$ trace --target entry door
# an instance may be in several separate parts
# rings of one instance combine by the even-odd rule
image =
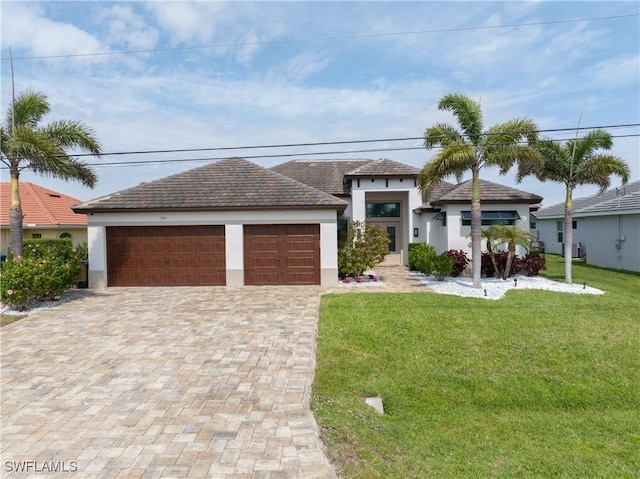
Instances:
[[[401,222],[384,222],[377,225],[386,232],[390,240],[389,247],[389,253],[382,264],[385,265],[397,265],[402,264],[403,260],[402,255],[402,245]]]

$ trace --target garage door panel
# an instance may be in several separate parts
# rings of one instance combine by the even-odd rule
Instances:
[[[222,285],[226,284],[224,226],[168,226],[166,227],[107,227],[107,265],[108,285],[113,286],[177,286]]]
[[[245,284],[250,285],[320,284],[320,225],[304,224],[302,225],[245,225],[244,229],[245,239],[244,244],[245,258]]]

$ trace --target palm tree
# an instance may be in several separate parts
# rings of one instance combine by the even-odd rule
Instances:
[[[19,188],[19,177],[22,170],[29,169],[40,174],[67,180],[76,180],[93,189],[97,180],[96,176],[88,166],[67,152],[69,150],[86,152],[99,157],[101,153],[101,147],[93,131],[81,122],[69,120],[59,120],[40,126],[41,119],[50,111],[50,106],[44,94],[27,91],[16,97],[6,116],[6,124],[0,126],[1,151],[0,160],[9,168],[11,184],[10,224],[12,251],[15,256],[22,256],[22,212]]]
[[[492,235],[498,242],[507,243],[508,247],[507,252],[507,256],[505,268],[503,274],[503,279],[509,278],[512,262],[516,255],[516,246],[518,245],[523,247],[528,250],[530,242],[535,236],[529,231],[519,228],[514,225],[510,226],[502,225],[492,225],[489,229]]]
[[[495,252],[496,246],[496,242],[499,238],[494,230],[490,228],[481,231],[482,238],[486,240],[486,245],[494,270],[494,277],[500,277],[500,271],[496,261]]]
[[[573,202],[572,195],[576,186],[585,185],[597,185],[603,191],[610,187],[610,176],[615,175],[621,178],[623,185],[628,182],[630,174],[629,166],[621,159],[613,155],[599,152],[599,150],[610,150],[613,145],[612,137],[607,131],[596,129],[581,137],[568,141],[563,144],[547,139],[539,142],[538,147],[544,159],[542,166],[531,169],[526,167],[518,171],[518,180],[529,174],[534,174],[542,181],[553,181],[565,184],[565,209],[563,238],[565,247],[565,280],[566,284],[572,284],[572,266],[571,247],[573,239]]]
[[[515,119],[493,126],[484,132],[481,108],[479,103],[460,93],[446,94],[437,105],[440,110],[451,111],[458,121],[460,129],[445,123],[438,123],[426,129],[424,145],[428,149],[441,146],[440,151],[423,168],[418,177],[418,183],[423,196],[427,197],[439,182],[452,175],[460,182],[464,173],[471,170],[472,180],[471,220],[473,287],[481,288],[481,212],[479,182],[480,170],[485,166],[498,166],[501,174],[506,174],[514,164],[540,163],[540,153],[530,145],[537,140],[537,125],[530,119]]]

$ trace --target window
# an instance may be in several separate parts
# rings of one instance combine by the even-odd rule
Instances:
[[[400,203],[366,203],[366,214],[367,218],[375,218],[400,217]]]
[[[60,234],[59,238],[64,239],[71,239],[72,237],[71,233],[65,232],[61,234]]]
[[[394,253],[397,251],[396,248],[396,227],[394,226],[387,226],[386,229],[390,242],[389,241],[388,249],[390,253]]]
[[[33,239],[39,239],[43,236],[39,233],[34,233],[31,235]]]
[[[337,228],[338,246],[340,247],[346,242],[348,234],[348,219],[337,219]]]
[[[575,229],[573,230],[577,229],[577,222],[578,221],[574,220],[572,222],[572,229]]]
[[[560,221],[556,221],[557,237],[557,241],[558,243],[562,243],[564,242],[563,235],[564,231],[563,230],[563,220],[558,220]]]
[[[481,211],[481,225],[486,226],[501,224],[504,225],[514,225],[516,221],[520,219],[520,217],[517,211]],[[462,226],[471,226],[471,211],[461,211]]]

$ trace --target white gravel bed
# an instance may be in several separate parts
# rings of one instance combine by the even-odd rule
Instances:
[[[460,277],[447,277],[443,281],[439,281],[434,277],[415,272],[410,272],[414,277],[437,293],[494,300],[503,298],[507,291],[515,289],[535,289],[577,294],[584,294],[601,295],[605,292],[581,283],[575,283],[571,285],[539,276],[528,277],[519,275],[505,280],[494,278],[483,278],[481,282],[482,288],[473,288],[473,278],[468,276]]]

